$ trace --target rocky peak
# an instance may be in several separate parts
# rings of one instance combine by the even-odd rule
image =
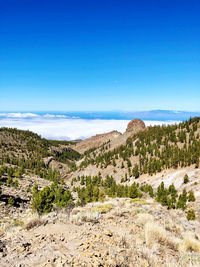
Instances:
[[[144,130],[146,127],[144,121],[143,121],[139,119],[133,119],[135,120],[131,120],[128,124],[126,131],[127,132],[137,132],[141,130]]]

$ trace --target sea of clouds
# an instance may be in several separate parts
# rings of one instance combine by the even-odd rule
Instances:
[[[123,133],[126,129],[129,120],[103,119],[82,119],[74,117],[68,117],[67,115],[49,114],[20,113],[0,113],[0,127],[9,127],[32,131],[48,139],[65,140],[69,140],[82,139],[87,138],[94,135],[111,131],[116,130]],[[145,121],[146,126],[150,126],[168,124],[178,123],[178,121]]]

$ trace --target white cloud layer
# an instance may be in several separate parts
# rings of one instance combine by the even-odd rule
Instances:
[[[15,118],[32,118],[39,117],[39,116],[38,114],[30,113],[0,113],[0,117]]]
[[[39,134],[43,137],[50,139],[64,140],[68,140],[83,139],[94,135],[111,131],[116,130],[123,133],[125,130],[129,121],[127,120],[101,120],[97,119],[93,120],[75,119],[70,119],[59,117],[61,118],[55,117],[44,117],[38,116],[15,117],[17,116],[0,118],[0,127],[9,127],[16,128],[24,130],[29,130]],[[176,121],[160,122],[162,121],[145,121],[146,126],[154,125],[169,124],[176,123]]]
[[[44,117],[49,118],[67,118],[67,116],[65,115],[59,115],[49,114],[45,114]]]

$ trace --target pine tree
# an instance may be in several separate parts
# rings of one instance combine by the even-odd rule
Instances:
[[[189,192],[188,199],[189,202],[194,202],[196,199],[194,195],[194,193],[191,189]]]
[[[98,186],[94,186],[93,191],[93,201],[98,201],[99,199],[99,190]]]
[[[179,209],[185,210],[186,209],[187,195],[187,191],[184,189],[182,193],[183,194],[180,194],[177,204],[176,208]]]
[[[142,194],[138,189],[137,185],[134,183],[130,186],[129,191],[129,197],[131,198],[135,198],[142,197]]]
[[[184,182],[185,184],[189,182],[189,178],[187,174],[185,174],[184,178]]]
[[[136,178],[138,178],[140,174],[139,173],[139,169],[138,164],[135,164],[134,168],[133,169],[133,176]]]

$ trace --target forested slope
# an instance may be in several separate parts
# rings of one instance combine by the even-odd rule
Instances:
[[[199,166],[200,152],[200,118],[196,117],[184,122],[174,125],[149,127],[145,130],[137,133],[126,140],[126,145],[122,145],[110,151],[109,148],[109,143],[103,145],[100,149],[86,155],[84,160],[80,163],[79,168],[82,170],[86,168],[90,165],[100,169],[105,169],[111,165],[117,170],[117,168],[125,169],[129,175],[132,175],[137,178],[142,174],[148,174],[152,175],[165,169],[189,166],[193,164],[197,167]]]

